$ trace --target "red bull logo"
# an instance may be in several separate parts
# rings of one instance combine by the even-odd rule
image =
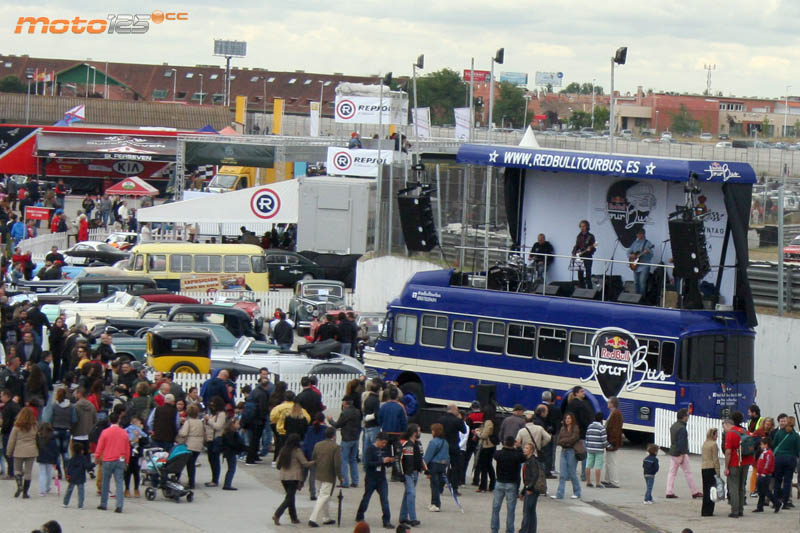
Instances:
[[[614,336],[606,339],[605,346],[609,347],[615,350],[621,350],[623,349],[628,350],[629,345],[627,340],[619,336]]]

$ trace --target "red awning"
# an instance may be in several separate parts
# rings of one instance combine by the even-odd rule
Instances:
[[[158,194],[159,190],[138,177],[128,177],[105,190],[105,194],[110,195],[133,196],[153,196]]]

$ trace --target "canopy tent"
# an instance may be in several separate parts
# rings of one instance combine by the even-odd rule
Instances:
[[[105,195],[136,196],[154,196],[158,194],[159,190],[138,177],[133,176],[125,178],[125,179],[113,185],[105,190]]]
[[[299,205],[298,196],[299,181],[294,179],[240,190],[222,194],[217,194],[141,209],[137,213],[138,222],[157,222],[191,224],[208,224],[233,223],[241,225],[271,223],[297,223]]]

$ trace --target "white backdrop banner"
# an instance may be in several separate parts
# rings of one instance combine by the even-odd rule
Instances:
[[[329,147],[327,153],[327,175],[333,175],[367,177],[377,177],[378,161],[378,151],[367,149],[351,149],[339,147]],[[380,153],[380,158],[383,164],[390,164],[393,159],[393,152],[390,150],[382,150]]]
[[[424,108],[412,108],[412,118],[416,129],[415,133],[421,138],[430,138],[430,110],[429,106]]]
[[[310,107],[310,122],[309,120],[310,131],[309,133],[311,137],[318,137],[320,134],[320,102],[311,102]]]
[[[337,94],[335,102],[335,121],[339,123],[360,124],[379,124],[379,109],[382,113],[382,123],[386,125],[408,125],[408,99],[406,93],[385,91],[383,95],[383,104],[380,103],[380,96],[353,96]]]
[[[469,138],[470,120],[470,108],[454,108],[455,122],[455,138],[461,140],[466,140]]]

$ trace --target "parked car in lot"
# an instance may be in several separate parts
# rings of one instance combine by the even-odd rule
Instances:
[[[299,334],[307,334],[312,320],[315,313],[321,318],[324,314],[345,310],[345,290],[343,282],[331,280],[304,280],[296,282],[293,296],[289,304],[288,316],[292,319]]]
[[[631,139],[632,137],[632,131],[629,129],[624,129],[620,130],[620,137],[627,139]]]
[[[266,254],[267,267],[269,272],[269,277],[270,285],[276,285],[291,286],[299,280],[309,280],[323,278],[323,269],[313,261],[297,253],[288,251],[278,250],[268,250]]]
[[[705,141],[709,141],[713,140],[713,137],[711,133],[705,132],[700,134],[699,139]]]
[[[718,136],[718,139],[721,140],[729,140],[730,138],[729,134],[724,133],[720,133]]]
[[[105,243],[119,250],[125,251],[129,250],[138,244],[139,238],[139,234],[135,232],[113,232],[106,238]]]
[[[61,252],[65,259],[65,264],[78,265],[102,264],[111,265],[119,261],[129,259],[130,254],[103,242],[97,241],[82,241]]]
[[[732,142],[728,141],[720,141],[716,143],[715,147],[718,148],[732,148],[733,146]]]

